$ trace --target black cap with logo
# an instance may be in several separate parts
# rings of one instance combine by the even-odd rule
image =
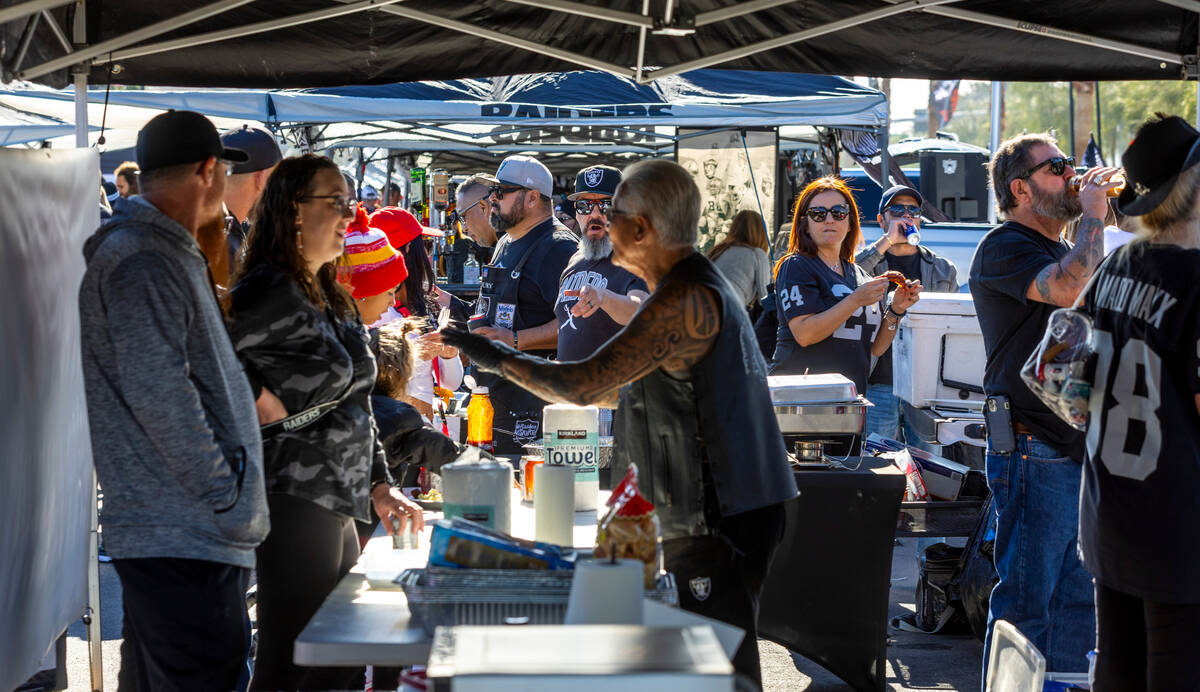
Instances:
[[[575,192],[566,198],[573,201],[583,194],[599,194],[611,196],[615,195],[616,189],[621,181],[621,174],[618,169],[608,166],[599,165],[582,169],[577,173],[575,185]]]
[[[235,163],[243,163],[249,160],[248,153],[239,149],[224,147],[213,123],[197,112],[169,110],[154,117],[139,131],[136,149],[137,163],[142,174],[172,166],[200,162],[212,157]]]

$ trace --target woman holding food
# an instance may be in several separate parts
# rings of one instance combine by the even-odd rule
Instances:
[[[338,281],[348,222],[356,207],[335,164],[325,157],[306,155],[282,160],[267,181],[230,295],[229,332],[254,392],[263,436],[263,452],[271,529],[257,551],[259,638],[250,690],[344,689],[363,686],[362,668],[308,668],[293,663],[293,641],[334,587],[356,562],[360,550],[353,520],[367,520],[371,503],[391,534],[394,520],[405,530],[409,521],[423,526],[421,509],[390,486],[384,451],[378,440],[369,397],[376,378],[376,366],[355,300]],[[361,281],[358,289],[374,295],[383,294],[404,265],[393,262],[369,291]]]
[[[864,392],[873,360],[886,352],[894,337],[900,318],[917,299],[921,290],[920,281],[905,281],[902,275],[892,276],[892,272],[873,278],[854,263],[854,252],[862,240],[857,207],[850,191],[842,180],[825,176],[810,183],[797,200],[787,254],[776,263],[774,274],[780,323],[771,374],[840,373],[855,383],[858,392]],[[889,302],[883,305],[889,282],[898,285]]]

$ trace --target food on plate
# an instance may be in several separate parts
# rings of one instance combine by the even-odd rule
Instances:
[[[443,502],[443,498],[441,493],[437,488],[432,488],[426,492],[419,493],[415,497],[419,500],[431,502]]]

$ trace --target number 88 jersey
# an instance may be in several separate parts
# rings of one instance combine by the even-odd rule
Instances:
[[[1200,419],[1196,398],[1200,387],[1200,250],[1135,242],[1120,249],[1101,266],[1085,298],[1083,309],[1093,317],[1093,349],[1097,356],[1086,436],[1087,453],[1080,504],[1080,545],[1086,566],[1103,585],[1145,598],[1200,600],[1200,539],[1196,530],[1200,525]]]

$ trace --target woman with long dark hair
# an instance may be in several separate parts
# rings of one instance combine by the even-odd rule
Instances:
[[[733,218],[727,237],[709,250],[708,257],[732,285],[745,306],[749,307],[757,300],[761,300],[766,294],[768,285],[771,281],[771,271],[765,225],[760,214],[751,210],[742,210]]]
[[[229,300],[230,334],[256,396],[263,433],[263,451],[271,530],[257,552],[259,640],[250,690],[342,689],[362,685],[360,668],[306,668],[293,664],[293,641],[330,592],[358,559],[359,546],[353,520],[368,520],[370,503],[391,533],[393,520],[423,526],[421,510],[391,487],[369,400],[377,370],[355,302],[338,280],[347,224],[356,207],[335,164],[322,156],[306,155],[282,160],[266,183]],[[311,422],[287,427],[272,424],[303,413]]]
[[[855,382],[858,392],[865,392],[872,357],[881,356],[891,344],[899,321],[909,306],[916,302],[921,289],[920,281],[907,281],[894,292],[886,309],[880,309],[890,280],[884,276],[873,278],[854,263],[854,253],[862,239],[857,206],[849,188],[839,178],[821,177],[807,185],[796,202],[788,252],[775,266],[775,281],[780,319],[771,374],[839,373]]]

